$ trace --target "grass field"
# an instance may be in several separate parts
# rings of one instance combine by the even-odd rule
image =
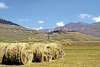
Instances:
[[[58,59],[50,61],[51,62],[46,62],[42,63],[36,62],[26,65],[2,65],[1,63],[0,67],[100,67],[100,46],[64,46],[65,55],[63,59]]]

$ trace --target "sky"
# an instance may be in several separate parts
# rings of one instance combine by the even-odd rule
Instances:
[[[89,23],[87,24],[95,23],[100,21],[100,0],[0,0],[0,18],[7,20],[20,25],[27,28],[39,30],[40,29],[50,29],[58,27],[63,26],[71,22],[75,23],[80,22]]]

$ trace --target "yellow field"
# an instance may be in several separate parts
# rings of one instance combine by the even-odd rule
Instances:
[[[100,67],[100,46],[66,46],[64,47],[65,51],[65,55],[63,59],[59,59],[53,60],[49,62],[46,62],[42,63],[36,62],[26,65],[2,65],[1,63],[0,67]]]

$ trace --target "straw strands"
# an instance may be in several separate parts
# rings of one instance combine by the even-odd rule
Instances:
[[[0,43],[0,64],[4,62],[6,59],[4,57],[6,52],[6,48],[10,45],[7,43]]]
[[[52,59],[56,59],[63,58],[64,54],[64,49],[62,45],[58,43],[47,43],[52,46],[53,50],[53,52]]]
[[[56,59],[63,58],[64,54],[64,50],[62,45],[57,43],[32,43],[34,44],[30,43],[31,44],[25,43],[0,43],[0,63],[7,64],[28,64],[32,62],[32,61],[35,62],[48,62],[52,60],[52,59]]]
[[[50,62],[48,61],[52,60],[52,47],[50,45],[42,43],[33,43],[35,44],[31,44],[31,45],[33,52],[34,56],[34,60],[33,61],[47,62]]]
[[[33,53],[29,44],[25,43],[13,43],[7,47],[5,56],[7,60],[7,63],[18,64],[27,64],[32,62],[33,57]]]

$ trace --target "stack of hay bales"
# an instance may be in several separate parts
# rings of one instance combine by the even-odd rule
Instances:
[[[52,59],[56,59],[63,58],[64,54],[64,49],[62,45],[58,43],[47,43],[52,46],[53,50],[53,52]]]
[[[52,48],[49,44],[39,43],[33,43],[35,44],[31,44],[31,45],[33,52],[34,56],[34,60],[33,61],[46,62],[50,62],[48,61],[52,60],[52,52],[53,54]]]
[[[27,64],[32,62],[33,56],[33,52],[29,44],[25,43],[10,43],[12,44],[8,46],[6,50],[5,56],[7,61],[7,64]]]
[[[24,43],[0,43],[0,63],[11,64],[27,64],[33,62],[31,61],[38,62],[36,61],[44,62],[48,62],[52,60],[53,59],[63,58],[64,54],[64,50],[62,45],[57,43],[47,43],[49,44],[41,43],[36,43],[32,44]]]
[[[2,64],[5,60],[6,62],[5,56],[4,58],[6,51],[6,50],[9,45],[9,43],[0,43],[0,64]]]
[[[68,43],[69,46],[71,43]]]

